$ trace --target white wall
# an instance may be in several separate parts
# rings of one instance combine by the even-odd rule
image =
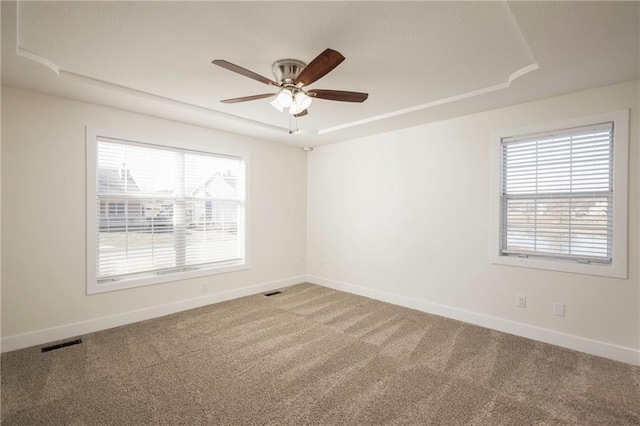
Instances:
[[[2,190],[2,178],[1,180],[2,172],[2,137],[1,138],[2,124],[0,119],[0,243],[2,238]],[[0,309],[2,302],[2,251],[1,249],[2,245],[0,244]],[[2,317],[0,311],[0,331],[2,326]],[[2,116],[2,112],[1,103],[0,104],[0,117]],[[2,351],[2,343],[0,339],[0,351]],[[0,87],[0,98],[1,100],[2,87]]]
[[[65,333],[86,331],[190,306],[206,303],[233,296],[269,287],[286,285],[304,280],[306,253],[306,153],[300,149],[90,104],[4,87],[2,91],[2,275],[2,335],[6,350],[52,337],[63,338]],[[225,150],[248,152],[251,158],[250,175],[250,269],[183,281],[87,296],[85,278],[85,125],[132,134],[178,141],[183,140]],[[146,309],[152,309],[145,314],[117,316]],[[208,294],[203,295],[203,283],[208,283]],[[199,302],[180,304],[198,297]]]
[[[639,201],[638,82],[630,82],[449,120],[315,149],[309,156],[299,149],[94,105],[3,87],[2,92],[2,316],[3,350],[86,332],[197,304],[204,304],[252,291],[299,282],[304,274],[312,281],[618,359],[640,363]],[[85,125],[171,140],[183,139],[225,149],[247,151],[251,156],[251,270],[89,296],[85,295]],[[490,134],[493,130],[529,125],[631,107],[629,230],[629,279],[623,280],[495,265],[489,264]],[[551,315],[554,301],[565,302],[568,315],[563,319]],[[527,310],[515,309],[515,293],[527,295]],[[210,294],[202,294],[202,283],[208,283]]]
[[[639,204],[638,81],[538,101],[318,148],[308,155],[308,271],[311,281],[391,301],[566,346],[639,364],[640,290],[638,264]],[[490,264],[490,136],[492,131],[514,128],[631,107],[629,211],[629,279],[616,279]],[[553,302],[566,303],[566,318],[555,317],[552,313]],[[527,295],[527,309],[515,308],[515,294]]]

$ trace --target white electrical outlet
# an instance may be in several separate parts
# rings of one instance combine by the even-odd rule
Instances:
[[[561,317],[565,317],[565,304],[561,303],[554,303],[554,315],[557,316]]]
[[[526,308],[526,296],[524,295],[516,295],[516,307],[521,308]]]
[[[202,292],[204,293],[208,293],[208,283],[203,283],[202,286]]]

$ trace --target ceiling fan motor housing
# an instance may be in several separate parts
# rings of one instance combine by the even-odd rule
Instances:
[[[272,70],[276,81],[281,84],[292,84],[295,79],[306,66],[306,63],[298,60],[292,59],[282,59],[275,62],[272,66]]]

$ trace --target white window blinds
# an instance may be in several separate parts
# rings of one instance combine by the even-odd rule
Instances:
[[[612,263],[613,205],[613,123],[600,124],[551,132],[501,139],[501,255],[526,257],[548,257],[585,263]]]
[[[97,141],[96,203],[97,215],[97,280],[101,282],[158,274],[164,274],[227,265],[242,264],[245,256],[245,164],[242,158],[142,144],[99,137]]]

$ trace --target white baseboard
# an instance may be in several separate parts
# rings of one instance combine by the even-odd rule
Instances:
[[[348,283],[336,281],[307,274],[306,281],[311,283],[362,296],[453,319],[507,333],[590,354],[635,365],[640,365],[640,351],[635,349],[589,339],[552,330],[452,307],[373,289],[363,287]]]
[[[1,338],[1,352],[7,352],[80,335],[159,317],[186,310],[237,298],[261,293],[285,287],[304,282],[307,276],[298,276],[241,288],[174,302],[119,314],[78,322],[14,336],[5,337]]]

